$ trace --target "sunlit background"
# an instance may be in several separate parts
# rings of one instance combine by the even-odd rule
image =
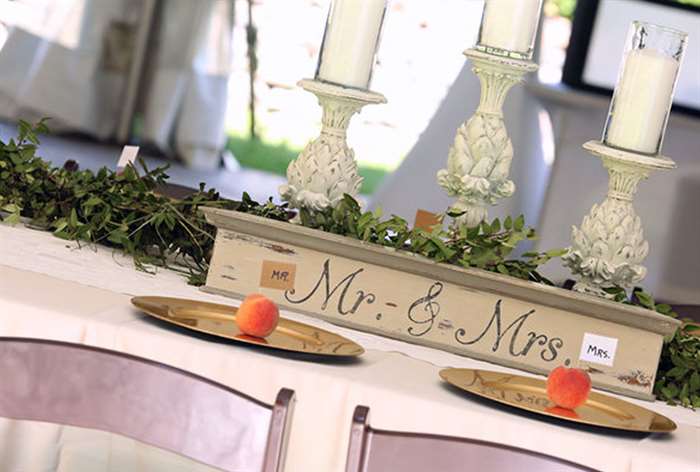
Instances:
[[[394,0],[391,4],[379,52],[379,61],[373,76],[372,89],[387,95],[388,103],[379,107],[367,107],[351,126],[349,140],[356,152],[365,182],[363,192],[372,193],[387,173],[395,169],[415,143],[453,83],[465,62],[462,51],[475,42],[482,8],[479,1],[451,0],[430,1]],[[249,21],[247,3],[238,1],[234,42],[235,58],[231,80],[232,97],[229,103],[227,122],[230,148],[242,164],[283,174],[287,165],[298,153],[306,142],[317,134],[321,111],[315,104],[315,97],[294,86],[300,78],[313,76],[329,0],[259,0],[254,3],[253,20],[258,30],[258,47],[259,67],[255,82],[255,131],[258,139],[250,140],[250,94],[246,87],[236,86],[249,80],[247,60],[246,27]],[[570,19],[575,7],[575,0],[551,0],[546,3],[542,36],[540,80],[551,83],[559,82],[571,27]],[[303,20],[291,27],[288,18],[304,10]],[[267,157],[258,160],[260,153]]]
[[[287,165],[299,152],[306,142],[317,134],[321,112],[313,96],[295,86],[299,79],[313,76],[329,0],[237,0],[235,4],[233,47],[225,125],[228,138],[226,146],[242,166],[284,175]],[[351,127],[349,139],[356,152],[365,182],[363,192],[370,193],[375,190],[385,175],[397,167],[423,131],[466,61],[460,53],[475,41],[482,7],[480,1],[450,0],[429,1],[392,0],[371,88],[388,96],[388,103],[380,107],[367,107]],[[75,47],[84,27],[81,20],[86,8],[86,0],[0,0],[0,48],[7,38],[9,27],[19,27],[69,48]],[[542,31],[539,80],[554,84],[560,81],[575,0],[547,0]],[[259,65],[254,77],[252,91],[249,55],[252,51]],[[252,25],[257,32],[255,43],[249,41],[247,32]]]

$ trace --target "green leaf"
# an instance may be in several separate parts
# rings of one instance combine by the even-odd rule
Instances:
[[[109,233],[108,238],[109,241],[115,244],[119,245],[123,244],[128,241],[128,235],[123,231],[116,229]]]
[[[85,208],[86,207],[91,207],[96,206],[103,203],[102,199],[96,196],[94,196],[90,198],[84,203]]]
[[[568,249],[564,248],[559,248],[561,249],[554,249],[546,251],[545,253],[548,257],[553,258],[561,257],[568,253]]]
[[[667,304],[656,304],[655,308],[657,312],[664,314],[668,314],[673,311],[671,306]]]
[[[678,396],[684,406],[685,406],[689,405],[690,401],[689,400],[689,386],[687,383],[683,383],[679,393]]]
[[[649,294],[640,289],[635,289],[634,294],[638,301],[640,305],[644,307],[649,309],[654,310],[655,303],[654,302],[653,297]]]
[[[516,231],[520,231],[524,228],[525,222],[525,220],[524,215],[519,215],[516,219],[514,223],[514,228]]]
[[[70,227],[77,227],[78,225],[78,217],[75,208],[72,208],[70,213],[69,220],[68,219]]]
[[[688,384],[691,392],[696,392],[700,391],[700,374],[697,370],[690,375]]]
[[[64,230],[68,225],[68,222],[66,218],[62,218],[57,220],[52,224],[53,229],[54,227],[54,232],[60,232]]]
[[[20,221],[20,214],[18,213],[11,213],[4,217],[2,221],[7,224],[11,225],[15,225],[19,223]]]
[[[505,230],[511,230],[513,227],[513,221],[511,216],[507,216],[505,220],[504,221],[504,226]]]
[[[689,369],[685,367],[681,366],[676,366],[667,372],[667,376],[678,379],[682,378],[687,373]]]
[[[13,203],[12,203],[4,205],[1,209],[4,211],[10,213],[17,213],[20,211],[20,207]]]
[[[662,388],[661,390],[662,394],[667,398],[665,399],[672,399],[676,398],[679,392],[679,391],[678,387],[674,384],[670,384],[667,386]]]
[[[700,396],[696,395],[690,395],[691,402],[691,406],[694,408],[700,408]]]

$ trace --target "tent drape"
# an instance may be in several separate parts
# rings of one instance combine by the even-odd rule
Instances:
[[[0,117],[33,119],[49,115],[53,129],[78,131],[103,140],[114,139],[118,126],[135,46],[135,39],[144,4],[141,0],[24,0],[21,5],[32,14],[28,20],[12,25],[4,45],[0,51]],[[162,0],[152,40],[148,45],[143,78],[139,83],[140,109],[143,115],[142,141],[154,144],[163,151],[176,154],[189,165],[199,168],[218,167],[220,151],[224,143],[224,123],[228,92],[228,77],[231,61],[231,44],[233,25],[233,0]]]

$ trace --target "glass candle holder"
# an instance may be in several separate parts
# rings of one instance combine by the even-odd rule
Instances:
[[[625,47],[624,58],[620,71],[603,133],[603,143],[609,146],[648,155],[660,155],[667,123],[673,101],[673,97],[680,67],[687,44],[687,33],[658,25],[636,21],[632,23]]]
[[[387,0],[333,0],[328,15],[315,79],[364,90],[368,90],[380,40],[382,27],[387,7]]]
[[[535,40],[542,8],[543,0],[486,0],[479,33],[476,49],[493,54],[511,57],[518,59],[528,60],[532,58]]]

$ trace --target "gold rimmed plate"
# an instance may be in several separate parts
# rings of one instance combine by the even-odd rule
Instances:
[[[277,328],[268,336],[264,338],[252,337],[241,332],[235,322],[237,307],[184,299],[150,296],[131,298],[132,304],[148,315],[172,324],[195,331],[243,343],[263,346],[274,349],[308,354],[337,357],[352,357],[361,355],[364,351],[361,346],[341,336],[322,329],[280,317]]]
[[[546,391],[546,381],[543,379],[489,371],[469,369],[448,368],[440,371],[440,375],[443,380],[460,389],[475,395],[516,408],[577,423],[620,430],[647,433],[668,433],[676,429],[676,424],[668,418],[638,405],[597,392],[591,392],[586,402],[573,411],[555,406],[548,398]]]

